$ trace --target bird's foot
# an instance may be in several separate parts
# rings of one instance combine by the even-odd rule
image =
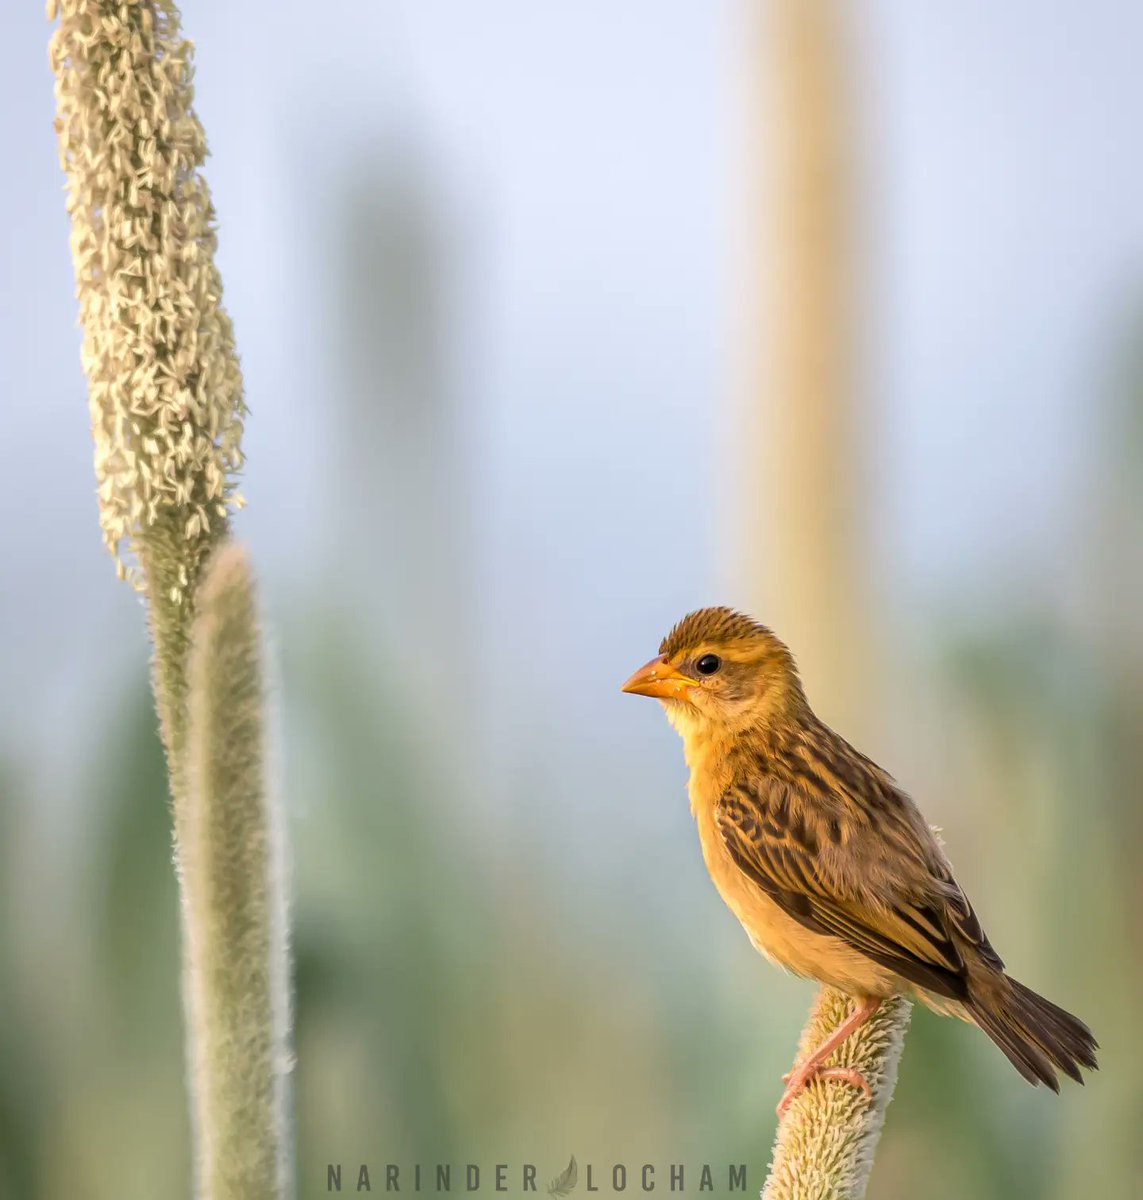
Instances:
[[[862,1074],[855,1069],[839,1067],[825,1067],[811,1060],[781,1077],[787,1087],[777,1108],[778,1119],[783,1119],[796,1096],[807,1086],[816,1080],[834,1080],[845,1083],[864,1091],[871,1099],[873,1095],[872,1088]]]
[[[882,1002],[881,998],[866,998],[858,1003],[853,1012],[815,1051],[782,1079],[788,1085],[777,1110],[779,1118],[783,1118],[790,1105],[803,1088],[816,1079],[838,1080],[859,1088],[872,1098],[872,1089],[860,1072],[852,1068],[826,1067],[822,1064],[839,1046],[877,1012]]]

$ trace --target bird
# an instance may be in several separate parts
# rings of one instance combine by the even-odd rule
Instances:
[[[842,990],[856,1001],[851,1015],[789,1074],[778,1112],[783,1118],[799,1091],[816,1080],[838,1080],[873,1094],[867,1080],[854,1069],[824,1066],[827,1059],[891,997],[905,996],[981,1027],[1027,1081],[1059,1091],[1057,1071],[1083,1083],[1081,1068],[1096,1069],[1097,1043],[1088,1025],[1008,975],[954,873],[936,834],[912,799],[889,774],[821,721],[809,705],[792,652],[768,627],[729,607],[709,607],[689,613],[672,628],[652,659],[621,685],[624,692],[657,698],[682,739],[689,772],[689,796],[705,862],[716,888],[759,952],[790,972]]]

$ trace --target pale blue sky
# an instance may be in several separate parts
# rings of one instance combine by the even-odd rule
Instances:
[[[373,514],[346,512],[335,447],[348,421],[336,391],[346,195],[357,162],[383,174],[397,162],[416,176],[443,266],[443,390],[455,419],[467,578],[484,656],[528,644],[537,673],[589,638],[606,660],[649,647],[681,608],[714,598],[712,415],[731,387],[726,325],[731,306],[733,146],[744,9],[740,4],[465,4],[410,0],[345,7],[336,23],[296,0],[267,5],[186,0],[184,24],[198,46],[198,110],[208,131],[227,301],[236,324],[250,396],[248,508],[239,529],[256,549],[272,610],[287,612],[317,555],[360,556],[360,577],[380,580],[393,564],[374,560]],[[867,240],[868,390],[877,427],[873,516],[882,569],[910,622],[937,608],[1049,585],[1059,572],[1059,526],[1083,486],[1112,329],[1143,269],[1143,167],[1135,132],[1143,102],[1143,9],[1132,3],[1008,4],[871,1],[853,6]],[[141,613],[100,549],[65,217],[41,4],[15,4],[0,19],[0,230],[0,390],[6,418],[0,500],[5,515],[0,590],[4,675],[0,712],[11,743],[36,746],[49,737],[39,718],[80,721],[89,694],[142,652]],[[667,486],[649,474],[653,463],[686,463]]]

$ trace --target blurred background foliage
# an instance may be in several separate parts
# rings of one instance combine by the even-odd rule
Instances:
[[[200,45],[199,109],[212,140],[224,272],[250,388],[248,510],[238,525],[261,559],[278,680],[278,770],[293,841],[299,1195],[324,1195],[326,1163],[402,1163],[536,1163],[545,1181],[566,1164],[748,1162],[751,1191],[762,1184],[776,1100],[811,990],[760,962],[706,881],[686,806],[681,753],[660,715],[615,691],[685,608],[722,600],[751,607],[785,633],[798,563],[768,550],[767,531],[793,545],[840,520],[855,547],[796,642],[815,702],[920,797],[1012,972],[1090,1021],[1104,1046],[1100,1074],[1059,1098],[1028,1089],[979,1033],[917,1012],[870,1195],[1014,1199],[1143,1195],[1143,1046],[1136,1019],[1143,996],[1143,538],[1143,324],[1138,313],[1143,173],[1126,153],[1142,94],[1130,47],[1141,18],[1127,3],[1048,16],[1029,4],[948,13],[888,3],[858,5],[836,59],[848,80],[845,208],[857,318],[836,337],[853,355],[815,398],[822,424],[790,437],[813,486],[781,498],[749,486],[768,431],[743,416],[801,402],[788,388],[739,394],[735,361],[760,361],[744,279],[783,250],[764,225],[730,219],[768,152],[742,108],[783,50],[754,27],[752,5],[636,6],[643,20],[591,3],[572,16],[510,3],[477,17],[444,5],[378,4],[352,38],[313,39],[306,5],[285,3],[276,17],[187,0],[184,23]],[[4,199],[0,385],[16,402],[0,501],[16,520],[0,578],[5,675],[0,751],[0,1196],[131,1200],[185,1194],[189,1172],[173,879],[163,765],[147,688],[143,614],[100,554],[72,311],[42,22],[5,14],[0,127],[19,187]],[[826,428],[848,445],[853,478],[814,477],[814,440]],[[825,626],[860,639],[859,687],[831,672]]]

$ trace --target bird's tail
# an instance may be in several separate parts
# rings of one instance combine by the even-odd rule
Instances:
[[[1059,1085],[1055,1067],[1082,1084],[1081,1067],[1097,1069],[1096,1052],[1098,1044],[1089,1028],[1079,1019],[1010,977],[1004,976],[996,981],[1001,985],[975,991],[968,1008],[973,1019],[995,1042],[1024,1077],[1034,1085],[1042,1082],[1058,1093]]]

